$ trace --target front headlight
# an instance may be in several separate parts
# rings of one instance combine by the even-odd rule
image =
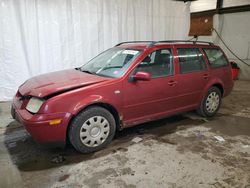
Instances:
[[[26,107],[27,110],[33,113],[37,113],[42,105],[44,101],[43,99],[35,98],[37,97],[34,97],[30,98],[30,99]]]

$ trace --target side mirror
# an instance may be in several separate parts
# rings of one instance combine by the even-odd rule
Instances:
[[[151,79],[151,75],[149,73],[145,72],[139,72],[141,71],[138,72],[134,75],[132,77],[134,81],[140,81],[138,80],[145,81],[150,81]]]

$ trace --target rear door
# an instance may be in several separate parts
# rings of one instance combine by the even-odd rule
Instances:
[[[208,67],[205,61],[204,56],[200,48],[190,47],[177,47],[175,52],[177,53],[177,56],[179,64],[179,68],[178,75],[176,75],[176,80],[178,83],[178,104],[180,109],[191,109],[199,105],[200,102],[203,95],[203,91],[210,78]]]

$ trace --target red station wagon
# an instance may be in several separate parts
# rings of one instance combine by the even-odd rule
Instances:
[[[138,42],[124,42],[102,53],[81,67],[72,69],[55,72],[33,77],[20,86],[13,100],[12,115],[16,120],[22,123],[35,140],[41,143],[66,143],[67,138],[78,152],[87,153],[97,151],[109,144],[114,136],[116,131],[145,122],[154,120],[196,109],[203,116],[210,117],[216,114],[221,104],[221,98],[227,96],[233,88],[230,63],[221,49],[212,43],[197,41],[178,41]]]

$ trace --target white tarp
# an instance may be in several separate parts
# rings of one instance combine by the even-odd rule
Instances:
[[[19,85],[24,82],[27,78],[43,73],[80,66],[102,51],[113,46],[119,42],[131,40],[155,40],[178,39],[186,39],[188,34],[189,26],[189,3],[184,3],[179,1],[165,0],[0,0],[0,101],[10,100],[15,93]]]

